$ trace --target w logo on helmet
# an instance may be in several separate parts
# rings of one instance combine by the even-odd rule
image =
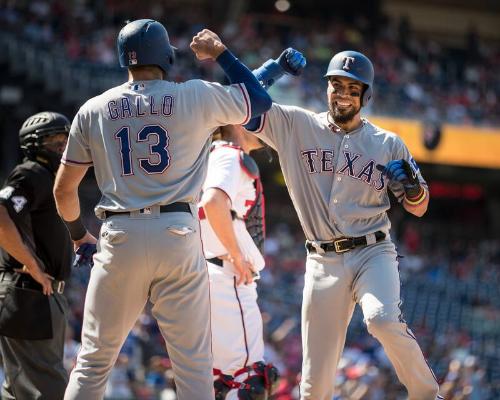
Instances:
[[[354,63],[355,59],[354,57],[345,57],[344,60],[342,68],[344,70],[350,70],[350,64]]]

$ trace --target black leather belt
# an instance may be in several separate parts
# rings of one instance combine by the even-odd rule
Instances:
[[[18,285],[23,288],[26,288],[41,291],[43,289],[41,285],[28,275],[26,276],[21,275],[19,278]],[[16,280],[17,273],[12,271],[0,271],[0,282],[12,282]],[[53,279],[52,282],[52,289],[59,294],[63,294],[65,289],[65,281],[61,280],[57,280]]]
[[[333,251],[337,253],[343,253],[351,250],[357,247],[361,246],[365,246],[369,244],[369,240],[368,236],[354,237],[346,237],[337,239],[331,242],[319,243],[308,241],[306,243],[306,249],[310,252],[314,252],[318,253],[325,252],[329,252]],[[385,239],[386,235],[383,231],[377,231],[373,233],[376,243],[384,239]]]
[[[175,212],[184,212],[191,213],[191,209],[189,203],[179,202],[175,202],[177,203],[173,203],[165,205],[159,205],[160,213]],[[122,211],[124,212],[116,211],[104,211],[104,215],[106,219],[114,215],[130,215],[131,211]],[[142,214],[151,214],[153,208],[147,207],[136,211]]]
[[[206,261],[216,265],[220,267],[223,267],[223,260],[217,257],[213,257],[215,258],[206,259]]]

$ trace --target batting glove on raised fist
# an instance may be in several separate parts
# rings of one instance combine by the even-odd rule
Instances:
[[[379,164],[375,167],[391,181],[400,183],[404,186],[405,193],[408,198],[413,198],[417,196],[421,193],[422,189],[416,172],[406,160],[402,159],[398,160],[392,160],[385,166]]]
[[[292,48],[288,48],[282,52],[277,61],[278,64],[282,67],[285,72],[295,76],[297,76],[301,74],[307,63],[306,59],[301,52]]]
[[[288,48],[282,52],[278,59],[279,60],[270,59],[257,69],[253,71],[254,76],[258,79],[261,84],[266,90],[272,86],[278,79],[286,73],[296,76],[300,75],[300,74],[307,63],[305,57],[298,51],[292,48]]]
[[[73,266],[79,268],[87,266],[91,268],[93,267],[93,256],[96,252],[96,244],[88,243],[83,243],[75,251],[76,255]]]

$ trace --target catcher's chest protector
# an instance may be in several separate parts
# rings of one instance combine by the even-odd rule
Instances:
[[[252,157],[242,151],[240,152],[241,160],[241,164],[246,173],[253,178],[256,192],[255,202],[246,214],[245,219],[246,228],[260,251],[263,252],[265,233],[265,211],[264,198],[258,165]]]
[[[241,167],[246,174],[253,179],[255,188],[255,200],[244,217],[246,228],[257,247],[262,253],[263,251],[265,235],[265,212],[264,197],[262,185],[260,178],[260,174],[258,165],[252,157],[244,152],[240,147],[228,142],[222,141],[218,141],[212,144],[211,151],[220,146],[224,146],[239,149],[240,151],[240,163]]]

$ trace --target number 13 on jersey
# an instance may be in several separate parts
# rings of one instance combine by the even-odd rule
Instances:
[[[167,169],[170,163],[170,156],[168,151],[169,139],[168,132],[162,127],[158,125],[146,125],[137,134],[136,143],[145,142],[144,144],[149,146],[149,154],[147,158],[137,158],[140,168],[148,174],[161,174]],[[134,174],[130,133],[130,127],[124,127],[114,134],[115,139],[119,140],[122,169],[122,176],[126,176]],[[150,140],[155,140],[157,143],[150,143]]]

